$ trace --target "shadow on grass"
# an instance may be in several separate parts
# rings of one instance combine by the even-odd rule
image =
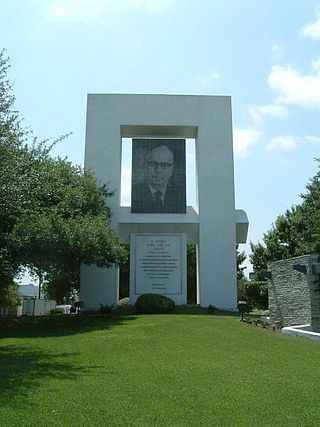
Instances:
[[[9,345],[5,347],[0,347],[0,407],[5,404],[21,408],[25,406],[30,408],[30,399],[35,389],[42,385],[45,381],[50,379],[67,380],[76,380],[81,376],[90,374],[94,370],[99,369],[99,366],[89,366],[84,367],[77,363],[77,357],[80,353],[58,353],[56,354],[48,353],[42,350],[13,345]]]
[[[228,311],[224,310],[214,309],[214,312],[208,312],[208,308],[201,307],[195,306],[176,306],[172,314],[191,315],[205,315],[222,316],[226,316],[235,317],[239,316],[239,315],[238,311]]]
[[[48,337],[55,337],[86,333],[93,331],[106,330],[131,321],[141,315],[132,311],[127,313],[116,312],[109,318],[102,318],[97,314],[84,313],[79,316],[75,315],[64,315],[31,317],[33,316],[10,319],[0,319],[0,338],[25,338]],[[240,315],[236,312],[217,310],[209,314],[207,308],[192,306],[176,306],[174,310],[167,315],[197,315],[224,316],[237,317]],[[146,316],[151,314],[143,314]]]
[[[110,318],[102,318],[97,315],[84,314],[80,316],[72,315],[41,316],[37,317],[24,317],[12,319],[0,320],[0,338],[26,338],[49,337],[55,337],[86,333],[99,330],[106,330],[128,322],[133,320],[137,317],[131,315],[113,316]]]

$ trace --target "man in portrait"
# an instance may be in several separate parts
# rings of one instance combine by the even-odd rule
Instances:
[[[133,161],[131,211],[133,213],[186,213],[185,157],[185,140],[154,139],[148,140],[133,139]]]

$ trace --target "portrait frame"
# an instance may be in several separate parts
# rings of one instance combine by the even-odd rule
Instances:
[[[185,139],[163,138],[132,138],[132,171],[131,194],[131,213],[186,213],[186,143]],[[150,176],[150,164],[157,165],[157,169],[162,176],[169,176],[167,183],[162,191],[161,199],[161,203],[155,203],[154,196],[157,185],[154,185]],[[167,162],[147,161],[151,158],[157,161],[157,156],[162,154],[162,158],[168,158]]]

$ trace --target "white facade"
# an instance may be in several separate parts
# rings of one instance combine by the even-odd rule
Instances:
[[[183,233],[187,235],[187,242],[198,244],[198,302],[203,306],[214,305],[220,308],[232,309],[236,307],[236,243],[245,243],[248,226],[247,216],[243,210],[235,211],[234,190],[234,176],[232,134],[231,101],[230,97],[220,96],[143,95],[109,94],[89,94],[88,98],[85,161],[85,168],[91,169],[102,183],[108,183],[111,190],[116,190],[115,195],[108,201],[111,208],[113,226],[123,242],[129,243],[131,233]],[[165,137],[194,138],[196,150],[197,188],[197,206],[188,206],[186,214],[132,214],[129,208],[120,206],[121,161],[121,143],[123,137]],[[102,269],[93,267],[83,267],[81,278],[81,298],[87,308],[97,308],[100,303],[116,303],[118,298],[118,272],[116,268]]]

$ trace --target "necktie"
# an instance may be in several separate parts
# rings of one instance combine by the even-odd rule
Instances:
[[[162,204],[162,199],[161,201],[162,193],[160,190],[157,190],[154,194],[154,204],[156,209],[161,209],[163,205]]]

